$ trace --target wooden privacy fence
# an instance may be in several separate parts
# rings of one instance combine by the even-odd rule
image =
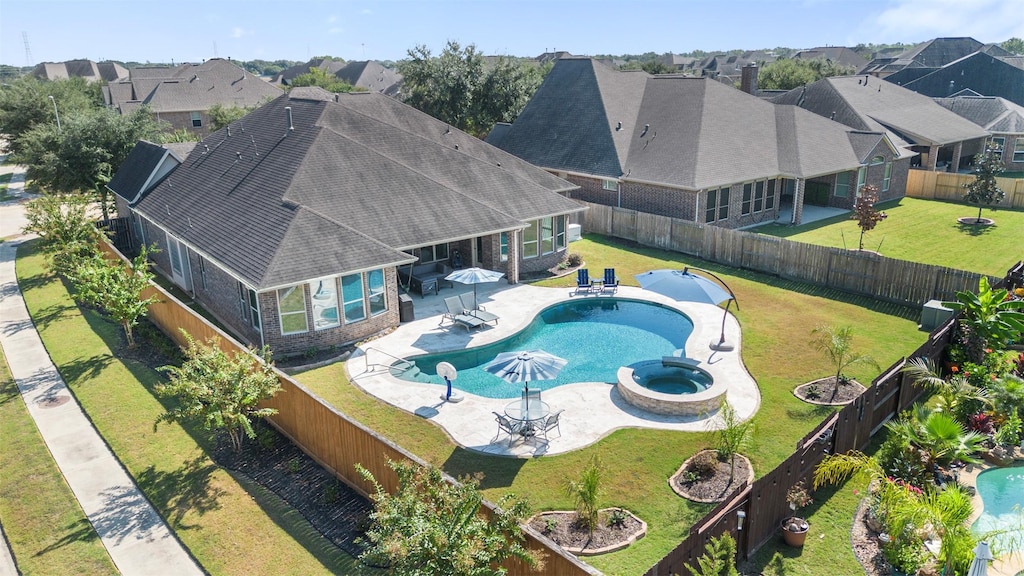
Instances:
[[[354,464],[359,464],[371,472],[376,480],[390,493],[398,489],[398,475],[387,465],[388,460],[408,460],[424,466],[425,462],[329,405],[281,371],[275,369],[283,390],[264,404],[277,410],[277,414],[268,418],[272,425],[311,457],[341,480],[365,496],[374,493],[374,487],[357,473]],[[228,353],[248,353],[248,348],[203,318],[162,288],[152,283],[141,297],[156,296],[158,300],[149,307],[149,319],[180,346],[185,344],[184,330],[197,341],[205,342],[211,338],[218,338],[221,349]],[[544,553],[546,574],[572,575],[598,574],[596,570],[582,562],[527,526],[523,526],[527,547]],[[510,576],[523,576],[536,573],[519,560],[512,559],[503,563]],[[105,241],[101,247],[108,257],[117,257],[130,266],[129,260]],[[488,517],[494,513],[494,504],[484,500],[483,513]]]
[[[743,231],[734,230],[621,208],[584,202],[590,208],[583,213],[585,231],[626,239],[644,245],[682,253],[727,266],[752,270],[902,305],[919,306],[930,300],[952,301],[958,291],[976,291],[981,274],[944,267],[900,260],[865,252],[826,247]]]
[[[975,181],[975,176],[971,174],[948,173],[919,170],[910,170],[908,176],[906,195],[914,198],[931,199],[964,203],[963,199],[965,191],[963,185]],[[997,208],[1024,208],[1024,179],[1018,178],[996,178],[997,184],[1005,193],[1005,198],[998,204],[993,206]]]

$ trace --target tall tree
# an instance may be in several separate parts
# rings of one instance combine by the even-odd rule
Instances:
[[[973,169],[975,176],[975,181],[962,185],[966,191],[963,199],[969,203],[978,205],[977,223],[981,223],[983,206],[999,203],[1005,196],[1005,192],[1000,188],[996,179],[1004,170],[1001,154],[995,144],[990,141],[983,152],[976,154],[974,158]]]
[[[80,113],[101,107],[102,99],[99,86],[95,83],[89,84],[83,78],[77,77],[52,81],[41,81],[31,76],[24,76],[0,88],[0,133],[4,134],[7,140],[8,151],[16,155],[21,151],[20,137],[37,126],[51,125],[55,128],[57,123],[56,118],[59,113],[62,122]]]
[[[1024,40],[1017,37],[1013,37],[1000,44],[1001,47],[1009,52],[1019,55],[1024,55]]]
[[[211,119],[211,130],[216,131],[238,120],[256,108],[256,106],[247,106],[241,107],[236,105],[226,106],[219,103],[209,107],[208,113]]]
[[[477,133],[484,134],[497,122],[512,122],[521,111],[542,81],[542,70],[507,57],[500,57],[495,64],[486,71],[483,81],[473,94],[474,112],[472,120],[472,127]]]
[[[354,90],[353,86],[334,75],[320,68],[312,67],[308,72],[297,76],[288,84],[293,87],[317,86],[333,93],[346,93]]]
[[[47,253],[52,270],[58,274],[65,275],[69,273],[81,258],[86,257],[95,252],[102,233],[94,224],[93,219],[89,214],[92,203],[90,199],[78,194],[65,195],[61,194],[48,194],[37,197],[29,202],[26,209],[26,224],[22,232],[38,234],[41,238],[43,250]]]
[[[839,65],[824,59],[805,60],[799,59],[781,58],[764,66],[759,73],[758,84],[761,89],[788,90],[814,82],[823,78],[851,74],[855,72],[855,68]]]

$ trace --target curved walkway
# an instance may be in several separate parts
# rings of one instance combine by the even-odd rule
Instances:
[[[528,457],[567,452],[589,446],[619,428],[652,428],[685,431],[703,431],[717,427],[715,418],[662,416],[641,410],[625,402],[611,383],[582,383],[559,386],[543,392],[543,399],[554,409],[564,409],[558,430],[546,441],[542,436],[515,440],[510,448],[507,434],[496,438],[497,426],[493,412],[501,413],[511,399],[496,399],[467,394],[461,403],[446,403],[440,399],[446,390],[444,386],[408,382],[392,377],[384,367],[398,357],[405,358],[421,354],[484,345],[507,337],[525,328],[540,310],[560,301],[576,298],[608,298],[604,296],[573,296],[570,288],[545,288],[522,284],[513,286],[499,283],[478,285],[480,301],[501,318],[497,326],[468,331],[461,327],[439,327],[444,298],[466,290],[466,286],[456,284],[455,289],[443,289],[440,295],[413,299],[418,320],[402,325],[387,335],[363,344],[346,365],[351,381],[362,389],[392,405],[430,420],[445,430],[455,443],[467,449],[497,455]],[[756,384],[741,361],[740,325],[731,314],[726,324],[726,341],[735,345],[734,352],[713,352],[708,343],[719,340],[723,311],[719,306],[689,302],[679,302],[649,291],[634,287],[619,287],[617,297],[656,302],[683,312],[694,322],[694,330],[686,342],[686,356],[695,360],[719,382],[729,383],[727,397],[741,419],[751,418],[759,407],[760,395]]]
[[[132,480],[87,418],[51,361],[28,314],[15,274],[15,254],[20,240],[8,240],[0,244],[0,342],[11,371],[29,411],[51,454],[119,571],[128,575],[171,574],[199,574],[203,573]],[[6,203],[0,211],[0,219],[7,223],[18,215],[14,205]]]

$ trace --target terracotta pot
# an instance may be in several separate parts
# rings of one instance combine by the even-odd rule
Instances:
[[[804,519],[796,517],[791,517],[784,520],[781,526],[783,536],[785,543],[791,546],[799,547],[804,545],[809,527],[808,523]]]

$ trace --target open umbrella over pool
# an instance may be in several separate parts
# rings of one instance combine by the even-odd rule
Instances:
[[[732,302],[737,302],[734,295],[724,282],[712,273],[703,271],[720,281],[725,288],[702,276],[690,272],[690,268],[685,268],[681,271],[669,269],[656,270],[643,273],[635,276],[642,288],[656,292],[679,301],[687,301],[705,303],[717,305],[723,302],[727,302],[722,322],[721,338],[718,342],[712,342],[712,349],[725,351],[732,350],[733,346],[725,343],[725,324],[729,307]]]
[[[495,282],[504,276],[504,273],[498,272],[476,267],[457,270],[445,277],[446,280],[473,285],[474,295],[474,302],[476,302],[477,290],[476,285],[482,283],[490,283]]]
[[[495,359],[482,366],[484,370],[501,378],[512,384],[524,383],[524,389],[528,391],[528,381],[555,379],[568,361],[540,350],[532,351],[506,352],[498,354]]]

